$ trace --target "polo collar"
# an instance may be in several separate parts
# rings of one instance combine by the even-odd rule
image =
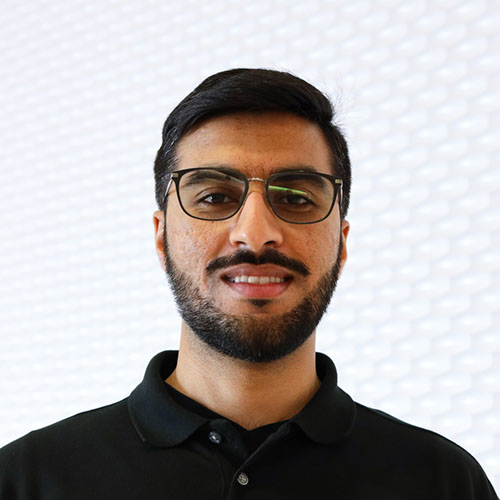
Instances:
[[[210,420],[186,409],[173,399],[167,388],[165,380],[177,366],[178,351],[165,351],[156,355],[149,363],[143,380],[128,398],[129,413],[134,426],[142,441],[154,447],[173,447],[183,442]],[[333,362],[325,354],[316,353],[316,363],[318,376],[322,381],[321,386],[309,403],[295,416],[289,421],[295,423],[313,441],[324,444],[331,444],[346,437],[352,428],[355,418],[355,405],[351,398],[337,386],[337,373]]]
[[[356,410],[355,404],[349,395],[340,389],[337,384],[337,372],[333,361],[323,353],[316,353],[316,369],[318,376],[322,383],[317,392],[305,407],[296,415],[289,420],[295,422],[310,439],[320,444],[332,444],[348,436],[355,422]]]
[[[165,351],[156,355],[150,362],[146,370],[144,378],[140,385],[133,391],[128,399],[128,410],[135,428],[142,440],[153,447],[173,447],[184,441],[209,420],[186,409],[175,401],[169,393],[165,381],[177,365],[178,351]]]

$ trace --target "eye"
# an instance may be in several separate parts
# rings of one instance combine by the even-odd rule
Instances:
[[[304,207],[314,205],[314,203],[309,192],[305,190],[282,186],[270,186],[270,194],[274,205],[285,205],[289,207]]]
[[[239,199],[241,198],[241,192],[234,189],[209,187],[196,194],[193,200],[194,203],[201,206],[203,205],[207,207],[213,207],[222,205],[235,204],[239,203]]]
[[[213,204],[211,205],[218,204],[229,203],[233,201],[230,197],[225,194],[221,193],[211,193],[209,194],[204,196],[200,198],[199,202],[209,204]]]
[[[295,194],[289,194],[283,197],[283,202],[288,204],[295,205],[303,205],[311,203],[311,201],[305,197],[301,195]]]

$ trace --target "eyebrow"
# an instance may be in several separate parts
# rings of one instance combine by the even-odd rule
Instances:
[[[316,173],[321,173],[318,169],[313,166],[309,165],[299,164],[293,164],[274,168],[269,171],[269,175],[282,172],[293,171],[297,170],[298,171]],[[209,163],[196,166],[195,168],[212,168],[226,170],[230,171],[234,171],[245,174],[240,170],[234,166],[230,164],[214,163]]]
[[[202,182],[206,180],[224,180],[233,179],[242,182],[242,178],[234,177],[236,176],[231,175],[231,171],[238,172],[233,169],[226,169],[217,167],[209,167],[212,168],[217,168],[219,171],[209,170],[202,170],[194,171],[188,176],[186,181],[184,181],[184,186],[188,186],[195,185]]]
[[[300,180],[307,177],[315,185],[320,188],[324,188],[328,184],[323,177],[319,176],[309,176],[306,174],[315,173],[319,173],[315,170],[304,171],[303,169],[297,171],[295,170],[286,170],[281,172],[286,174],[281,178],[281,182],[291,181],[295,181]]]

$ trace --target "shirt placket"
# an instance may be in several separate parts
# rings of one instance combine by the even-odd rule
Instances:
[[[290,424],[285,423],[274,433],[267,438],[253,453],[249,454],[244,442],[238,431],[227,421],[215,421],[210,424],[207,437],[213,447],[214,459],[218,461],[221,473],[222,489],[223,493],[222,498],[226,499],[259,498],[259,493],[252,488],[252,480],[258,477],[260,464],[269,448],[276,445],[290,433]]]

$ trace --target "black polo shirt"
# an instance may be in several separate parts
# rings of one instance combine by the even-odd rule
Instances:
[[[177,352],[163,352],[150,362],[143,381],[127,399],[105,407],[80,414],[29,434],[0,450],[0,500],[36,500],[145,499],[149,500],[292,499],[363,499],[482,500],[498,498],[478,463],[463,449],[435,433],[407,424],[381,412],[357,404],[337,386],[336,370],[331,360],[323,354],[317,354],[317,373],[323,384],[308,405],[292,419],[249,432],[171,389],[164,381],[176,366]]]

